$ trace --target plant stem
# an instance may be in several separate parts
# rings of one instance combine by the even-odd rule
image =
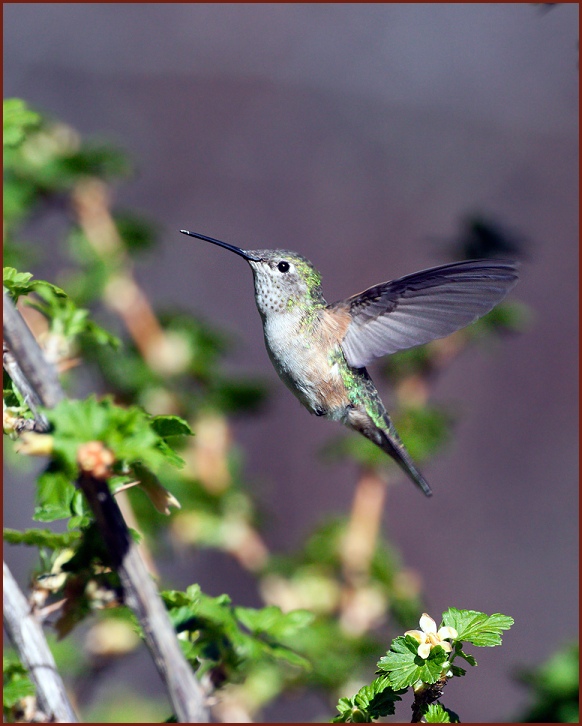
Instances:
[[[106,482],[88,474],[82,474],[77,481],[90,505],[112,559],[118,570],[123,587],[125,601],[138,618],[146,641],[159,672],[165,683],[178,721],[188,723],[207,722],[209,717],[205,702],[206,696],[199,682],[183,655],[166,610],[141,558],[117,504]],[[65,396],[53,366],[47,362],[34,337],[9,297],[4,298],[4,334],[10,360],[14,360],[22,376],[13,381],[22,394],[35,397],[35,402],[48,408],[55,406]],[[26,650],[27,644],[17,637],[19,626],[17,621],[10,624],[10,631],[24,664],[31,658]],[[20,619],[26,617],[27,608],[20,608]]]
[[[30,605],[21,591],[7,565],[3,562],[3,602],[5,627],[22,660],[35,687],[38,705],[51,722],[77,723],[78,719],[69,700],[62,680],[57,670],[55,662],[44,636],[42,628],[32,612]]]
[[[446,676],[442,676],[439,680],[432,684],[425,684],[421,690],[415,691],[413,704],[411,705],[412,713],[411,723],[421,723],[427,706],[433,703],[442,697],[443,690],[447,682]]]

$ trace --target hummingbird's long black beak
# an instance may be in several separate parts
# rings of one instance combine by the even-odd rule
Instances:
[[[260,258],[238,247],[210,237],[201,234],[195,233],[185,230],[180,230],[181,233],[218,245],[231,251],[248,260],[255,261],[260,261]]]

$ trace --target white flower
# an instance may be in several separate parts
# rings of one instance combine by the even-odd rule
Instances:
[[[436,623],[428,614],[423,613],[419,622],[421,630],[412,630],[406,631],[404,635],[408,635],[419,641],[418,654],[423,659],[428,658],[431,649],[435,646],[440,645],[447,653],[452,651],[452,645],[446,640],[458,638],[458,633],[454,628],[446,626],[441,628],[437,631]]]

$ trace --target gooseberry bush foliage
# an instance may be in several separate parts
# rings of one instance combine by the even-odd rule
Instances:
[[[34,332],[48,362],[57,368],[67,396],[56,406],[39,410],[49,426],[39,431],[34,412],[18,381],[4,374],[4,427],[8,465],[31,471],[29,456],[44,462],[35,484],[35,505],[30,517],[38,526],[4,529],[7,544],[35,549],[38,554],[28,594],[32,609],[45,625],[59,667],[72,678],[70,688],[89,687],[97,661],[101,670],[138,647],[141,627],[124,601],[123,587],[92,512],[75,481],[84,470],[105,481],[121,506],[144,558],[200,547],[221,551],[254,577],[264,608],[239,607],[228,595],[206,595],[195,582],[185,589],[160,591],[186,660],[203,683],[216,720],[228,721],[233,713],[254,719],[286,690],[311,689],[326,696],[329,720],[337,701],[336,722],[369,722],[392,714],[406,690],[414,692],[413,721],[453,722],[459,719],[439,702],[445,683],[477,663],[464,646],[496,646],[513,621],[509,616],[449,608],[438,626],[422,609],[420,575],[404,566],[394,548],[370,525],[370,548],[356,561],[349,553],[360,512],[323,522],[296,552],[283,556],[270,551],[261,535],[261,510],[250,493],[242,455],[231,426],[232,417],[259,413],[267,393],[261,381],[228,375],[223,365],[232,344],[228,337],[188,310],[156,310],[136,280],[135,263],[156,253],[157,225],[114,204],[115,185],[131,176],[131,163],[125,154],[108,142],[83,139],[73,128],[39,114],[18,98],[4,102],[4,212],[5,246],[4,289]],[[422,462],[449,441],[454,418],[446,408],[429,402],[427,382],[465,346],[522,328],[525,315],[519,304],[507,302],[443,347],[442,341],[389,358],[384,372],[399,393],[395,421],[413,456]],[[329,459],[355,459],[362,472],[355,497],[384,488],[392,470],[385,456],[361,437],[336,437],[322,454]],[[34,689],[15,651],[7,650],[4,661],[4,716],[6,721],[31,720],[35,712]],[[48,214],[60,216],[58,280],[45,281],[28,272],[44,262],[49,248],[29,241],[35,221]],[[100,711],[78,704],[83,720],[135,720],[153,707],[148,694],[125,694]],[[368,505],[369,520],[379,522],[378,505]],[[83,638],[85,649],[65,647],[73,638]],[[352,697],[337,697],[370,680]],[[421,629],[404,631],[420,620]]]

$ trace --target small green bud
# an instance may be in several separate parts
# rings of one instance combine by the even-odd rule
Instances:
[[[351,714],[351,721],[354,723],[365,723],[370,722],[370,718],[368,717],[366,713],[357,708],[353,708]]]

